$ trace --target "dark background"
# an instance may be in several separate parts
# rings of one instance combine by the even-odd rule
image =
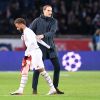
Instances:
[[[26,19],[27,21],[27,25],[29,25],[32,21],[33,20],[40,15],[42,7],[43,6],[46,4],[48,4],[52,5],[54,13],[53,11],[53,13],[54,17],[58,20],[59,24],[59,29],[56,35],[56,36],[61,35],[71,35],[69,34],[76,35],[84,35],[89,36],[93,35],[96,29],[99,28],[100,28],[100,0],[0,0],[0,35],[17,35],[17,31],[16,31],[14,26],[13,23],[14,19],[18,17],[22,17]]]

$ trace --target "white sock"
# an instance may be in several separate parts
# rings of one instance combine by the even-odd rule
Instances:
[[[49,75],[46,71],[44,71],[40,73],[45,79],[50,87],[50,88],[54,88],[54,86],[50,76]]]
[[[21,79],[20,84],[19,90],[23,93],[23,91],[28,79],[28,75],[22,75]]]

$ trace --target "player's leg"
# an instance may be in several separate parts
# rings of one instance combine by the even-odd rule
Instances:
[[[22,60],[22,64],[21,77],[20,85],[18,89],[19,90],[15,90],[17,91],[11,93],[11,95],[22,95],[24,90],[24,88],[27,82],[28,78],[28,73],[30,66],[31,62],[31,58],[24,57],[23,62]]]
[[[40,72],[38,70],[34,70],[33,76],[32,83],[33,94],[37,94],[37,88],[38,84],[39,74]],[[34,64],[36,63],[37,66],[37,62],[39,65],[41,65],[42,58],[42,54],[41,50],[36,50],[38,51],[34,53],[35,55],[33,57],[33,62],[34,60],[33,66],[35,66]],[[43,63],[42,61],[42,64],[44,67]],[[46,52],[45,55],[43,56],[46,56]],[[44,52],[45,52],[45,51],[44,50]],[[41,64],[39,64],[39,63],[40,63]],[[35,68],[34,67],[34,69],[35,69]]]
[[[40,74],[42,75],[48,84],[50,88],[50,90],[48,94],[49,95],[55,94],[56,93],[56,89],[55,89],[52,81],[50,75],[46,72],[44,68],[40,68],[42,69],[39,69]]]
[[[59,61],[57,57],[50,59],[54,67],[54,71],[53,80],[54,87],[55,87],[58,94],[64,94],[64,92],[60,91],[58,88],[59,80],[60,70],[60,66]]]
[[[24,90],[24,88],[26,84],[28,79],[28,75],[24,75],[24,73],[21,77],[20,85],[18,89],[10,94],[13,95],[22,95]]]

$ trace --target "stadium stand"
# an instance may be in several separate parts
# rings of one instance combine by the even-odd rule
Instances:
[[[54,9],[54,15],[59,21],[59,26],[58,35],[76,34],[83,35],[93,35],[95,29],[100,27],[100,0],[0,0],[0,35],[8,35],[12,34],[15,35],[17,34],[13,25],[13,20],[17,17],[22,17],[26,18],[28,25],[29,25],[32,20],[38,16],[39,16],[41,9],[43,5],[48,4],[52,5]]]

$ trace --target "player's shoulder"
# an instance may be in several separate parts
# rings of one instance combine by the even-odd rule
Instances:
[[[25,34],[29,33],[33,33],[33,32],[30,28],[26,27],[24,31]]]
[[[25,31],[31,31],[31,29],[27,27],[26,26]]]

